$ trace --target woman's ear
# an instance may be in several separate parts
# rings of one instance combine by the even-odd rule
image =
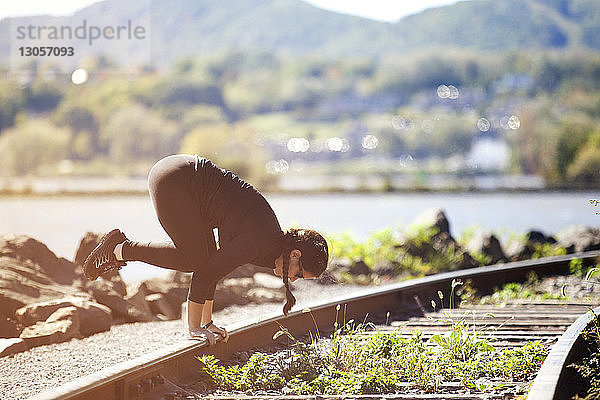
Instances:
[[[302,255],[301,251],[297,249],[293,249],[290,253],[290,257],[293,259],[300,259],[301,255]]]

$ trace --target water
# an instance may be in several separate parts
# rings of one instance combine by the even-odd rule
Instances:
[[[452,234],[457,236],[467,228],[477,226],[497,232],[523,233],[531,229],[537,229],[551,235],[573,224],[600,226],[600,215],[595,214],[598,210],[589,204],[589,199],[600,199],[600,192],[576,192],[572,193],[448,193],[374,194],[335,194],[265,195],[274,209],[284,229],[292,225],[304,226],[328,233],[350,231],[360,240],[371,232],[388,227],[402,228],[408,225],[421,213],[433,208],[443,208],[448,218]],[[75,196],[62,197],[0,198],[0,234],[25,234],[43,242],[58,255],[69,259],[73,258],[78,244],[86,231],[105,232],[115,227],[122,229],[134,241],[169,240],[157,220],[148,196]],[[121,273],[127,282],[133,282],[155,276],[164,276],[166,271],[139,263],[131,263]]]

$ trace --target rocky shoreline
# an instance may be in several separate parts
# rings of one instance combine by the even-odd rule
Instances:
[[[516,238],[512,238],[504,244],[494,232],[487,230],[477,230],[459,241],[452,234],[449,221],[442,209],[435,209],[426,212],[417,217],[411,226],[418,228],[413,232],[404,232],[400,238],[391,240],[389,237],[376,239],[377,247],[362,248],[360,252],[385,253],[384,257],[373,257],[369,260],[361,258],[353,258],[343,255],[330,261],[328,271],[336,281],[358,282],[366,284],[374,284],[436,273],[503,263],[527,260],[534,258],[576,253],[600,249],[600,229],[581,225],[573,225],[555,234],[547,234],[538,230],[531,230]],[[347,248],[349,244],[342,242],[340,246]]]
[[[110,330],[112,326],[126,323],[179,320],[189,287],[190,274],[175,272],[168,278],[153,278],[128,288],[117,271],[91,282],[85,279],[81,266],[85,258],[101,238],[101,234],[87,232],[80,242],[73,261],[58,257],[42,243],[30,237],[6,235],[0,238],[0,339],[0,357],[24,351],[39,346],[79,339]],[[529,259],[542,244],[569,253],[600,249],[600,229],[581,226],[572,226],[554,236],[537,231],[526,232],[523,240],[504,247],[492,232],[476,232],[466,246],[459,244],[451,234],[449,221],[442,210],[433,210],[417,219],[433,233],[425,240],[408,238],[394,245],[406,254],[426,262],[439,254],[452,254],[450,261],[457,264],[447,266],[448,270],[476,267],[482,265],[471,254],[483,255],[488,264]],[[234,305],[244,306],[283,302],[285,298],[282,281],[266,269],[245,264],[219,282],[215,298],[215,311]],[[396,279],[398,266],[383,265],[369,266],[362,260],[333,259],[330,263],[329,274],[317,282],[321,284],[333,283],[342,274],[357,276],[372,274]]]
[[[110,330],[112,326],[127,323],[179,320],[189,285],[190,275],[176,272],[169,278],[153,278],[128,288],[116,271],[91,282],[84,277],[81,266],[86,255],[99,241],[102,235],[88,232],[81,241],[73,261],[58,257],[41,242],[26,236],[0,236],[0,288],[0,357],[24,351],[39,346],[79,339]],[[216,295],[215,311],[231,305],[278,303],[284,301],[283,284],[279,278],[267,273],[265,269],[248,265],[240,268],[219,283]]]

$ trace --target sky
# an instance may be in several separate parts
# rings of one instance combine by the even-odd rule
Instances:
[[[436,7],[456,3],[458,0],[305,0],[314,5],[329,10],[385,21],[394,21],[405,16],[416,13],[430,7]],[[70,14],[82,8],[99,0],[16,0],[18,1],[4,1],[0,9],[0,18],[12,16],[35,15],[39,14],[62,15]]]

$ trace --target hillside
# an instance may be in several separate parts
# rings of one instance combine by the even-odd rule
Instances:
[[[273,52],[295,56],[310,54],[335,57],[382,57],[406,53],[426,47],[465,48],[483,51],[498,51],[519,48],[549,49],[582,46],[600,49],[600,3],[594,0],[474,0],[460,2],[454,5],[432,9],[402,19],[392,24],[322,10],[300,0],[238,0],[225,3],[212,0],[184,0],[173,2],[164,0],[138,1],[106,0],[83,9],[71,16],[59,17],[40,16],[5,19],[0,22],[0,62],[8,64],[11,38],[17,26],[79,26],[84,19],[99,27],[126,24],[128,20],[144,26],[148,33],[148,40],[141,42],[122,40],[98,40],[91,47],[67,40],[53,41],[54,45],[76,45],[77,57],[61,60],[76,65],[78,58],[101,54],[116,64],[126,65],[148,63],[150,56],[155,66],[166,66],[179,58],[241,50],[252,50]],[[12,40],[16,46],[41,44],[39,40]]]

